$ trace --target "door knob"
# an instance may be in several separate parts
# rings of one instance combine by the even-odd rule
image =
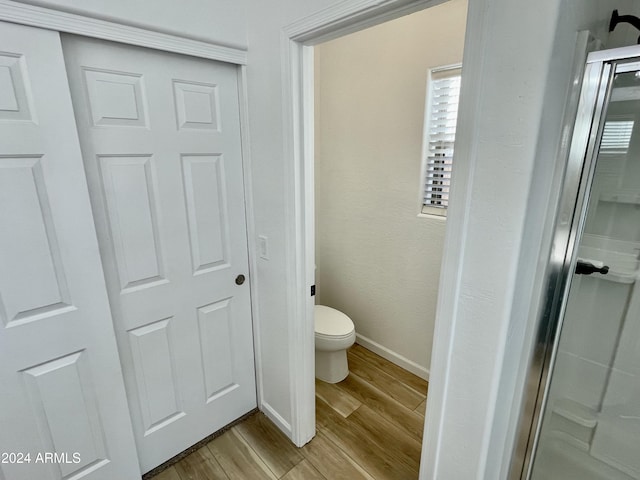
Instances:
[[[238,285],[242,285],[245,281],[245,276],[241,274],[236,277],[235,282]]]

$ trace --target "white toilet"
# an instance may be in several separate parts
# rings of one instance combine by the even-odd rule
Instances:
[[[315,321],[315,366],[316,378],[329,383],[338,383],[348,376],[348,367],[346,350],[354,344],[356,336],[353,322],[346,314],[327,306],[315,305],[314,313]]]

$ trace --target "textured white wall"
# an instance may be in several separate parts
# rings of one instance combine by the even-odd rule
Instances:
[[[426,83],[429,68],[462,62],[467,0],[455,0],[437,6],[315,47],[316,71],[316,264],[317,302],[342,310],[353,319],[358,333],[418,365],[426,375],[429,368],[445,228],[445,217],[419,216],[423,129]]]

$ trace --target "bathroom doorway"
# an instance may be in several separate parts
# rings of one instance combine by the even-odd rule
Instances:
[[[424,120],[430,92],[442,99],[444,88],[433,93],[429,71],[462,63],[467,0],[453,0],[442,4],[314,47],[315,136],[315,224],[316,304],[328,305],[347,314],[355,323],[358,343],[422,378],[428,379],[431,350],[424,346],[432,343],[446,220],[446,207],[425,209],[425,181],[431,119]],[[455,131],[455,113],[439,111],[437,115],[452,116]]]
[[[314,87],[315,287],[316,304],[327,305],[347,314],[355,323],[356,343],[348,352],[350,375],[342,382],[332,385],[316,380],[317,424],[320,434],[340,438],[334,422],[326,422],[327,416],[339,414],[339,429],[360,428],[359,416],[373,413],[381,414],[381,423],[390,422],[407,429],[399,434],[407,437],[407,443],[416,442],[418,458],[423,425],[446,221],[446,208],[425,208],[425,198],[430,122],[426,122],[435,72],[462,63],[467,4],[465,0],[452,1],[314,46]]]

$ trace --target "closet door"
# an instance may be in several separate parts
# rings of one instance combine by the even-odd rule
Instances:
[[[115,339],[68,87],[59,35],[55,32],[0,22],[0,230],[0,456],[0,480],[51,480],[58,479],[127,480],[140,479],[140,474]]]
[[[63,35],[63,45],[108,289],[142,468],[146,472],[256,407],[256,400],[249,283],[241,280],[248,275],[248,264],[240,132],[237,68],[233,65],[84,38]]]

